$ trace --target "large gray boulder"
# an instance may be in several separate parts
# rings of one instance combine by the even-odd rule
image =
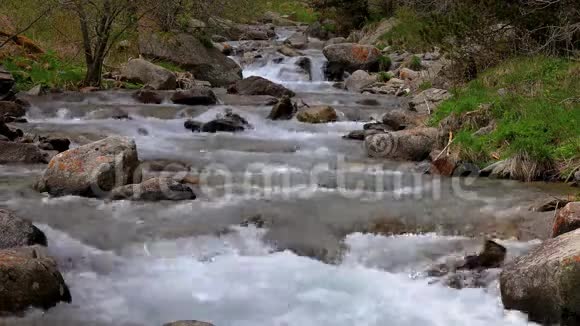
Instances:
[[[55,306],[61,302],[71,302],[71,296],[68,288],[62,276],[58,270],[56,262],[47,256],[43,247],[33,246],[35,247],[25,247],[14,249],[8,249],[0,250],[0,278],[1,282],[0,291],[0,314],[18,314],[23,312],[32,307],[46,310]]]
[[[242,76],[242,69],[237,63],[223,54],[216,48],[206,42],[202,43],[199,39],[191,35],[183,33],[168,35],[160,35],[157,33],[140,33],[140,51],[146,57],[166,60],[174,63],[192,72],[196,79],[209,81],[215,87],[225,87],[236,81],[241,80]]]
[[[413,129],[371,135],[365,139],[365,146],[369,156],[375,158],[381,158],[397,160],[416,161],[421,161],[428,157],[430,152],[432,151],[437,141],[438,131],[436,128],[417,128]]]
[[[295,96],[295,93],[281,85],[264,78],[256,76],[252,76],[237,82],[231,85],[228,89],[228,93],[232,94],[247,95],[268,95],[273,96],[279,98],[283,96],[287,96],[291,97]]]
[[[11,212],[0,208],[0,249],[5,249],[17,247],[37,245],[46,246],[47,244],[47,240],[45,234],[36,227],[29,221],[19,218]]]
[[[346,89],[352,92],[360,92],[362,89],[375,83],[377,80],[376,76],[371,76],[365,71],[361,70],[357,70],[350,76],[346,79],[345,84]]]
[[[93,197],[106,197],[110,191],[116,187],[140,182],[140,176],[134,172],[139,164],[136,146],[134,141],[124,137],[114,136],[73,149],[66,151],[55,156],[51,161],[36,185],[37,190],[41,192],[47,192],[52,195],[58,196],[69,195],[75,195]]]
[[[132,82],[140,83],[150,87],[156,90],[171,90],[175,89],[177,85],[176,76],[174,73],[162,67],[142,59],[132,59],[124,66],[121,72],[122,76]]]
[[[151,178],[139,184],[126,185],[114,189],[111,193],[111,198],[115,200],[151,201],[169,200],[174,201],[191,200],[196,198],[196,197],[192,190],[186,185],[170,178]]]
[[[325,47],[323,51],[324,55],[328,59],[330,67],[339,67],[351,73],[357,70],[376,71],[379,67],[379,59],[381,55],[380,51],[373,46],[367,45],[363,45],[352,43],[343,43],[341,44],[334,44]]]
[[[44,153],[34,144],[20,143],[10,142],[4,141],[0,141],[0,164],[15,163],[26,164],[30,164],[47,163]]]
[[[529,314],[531,320],[545,325],[552,324],[578,325],[580,321],[580,270],[580,230],[575,230],[544,242],[539,247],[509,264],[505,267],[500,276],[501,298],[506,309],[518,310]]]

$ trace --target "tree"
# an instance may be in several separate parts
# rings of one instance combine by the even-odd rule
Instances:
[[[74,11],[78,15],[82,37],[82,42],[87,70],[84,82],[84,86],[100,86],[104,62],[105,59],[112,47],[128,29],[135,26],[141,17],[152,8],[141,8],[142,15],[138,16],[138,0],[69,0],[64,3],[69,9]]]

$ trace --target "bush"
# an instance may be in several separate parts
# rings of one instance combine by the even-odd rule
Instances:
[[[377,76],[377,80],[384,83],[389,81],[389,80],[393,78],[393,75],[389,72],[381,71],[383,72],[379,72]]]

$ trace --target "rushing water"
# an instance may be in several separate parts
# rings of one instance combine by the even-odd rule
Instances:
[[[159,325],[172,320],[193,319],[210,321],[219,326],[391,325],[395,326],[452,325],[528,325],[524,314],[503,311],[494,275],[485,288],[453,290],[425,277],[421,272],[436,263],[480,250],[481,239],[465,237],[489,233],[529,240],[539,237],[532,224],[513,225],[535,214],[527,211],[528,204],[546,190],[509,181],[487,180],[455,181],[418,175],[414,165],[368,160],[360,143],[341,139],[342,134],[361,127],[363,121],[405,104],[399,98],[375,97],[379,105],[367,106],[356,103],[370,96],[341,92],[322,80],[323,57],[319,50],[307,50],[314,70],[312,81],[305,81],[295,71],[294,59],[245,67],[244,75],[260,75],[285,84],[299,93],[298,97],[310,104],[329,104],[341,111],[342,121],[325,125],[307,125],[295,121],[275,122],[265,119],[270,108],[258,99],[250,100],[219,95],[222,106],[190,108],[167,104],[159,106],[136,104],[127,92],[56,96],[33,101],[28,128],[43,133],[68,135],[81,144],[111,133],[135,138],[141,160],[168,159],[189,163],[194,172],[209,175],[197,201],[177,203],[148,203],[114,202],[74,197],[50,198],[33,192],[29,186],[42,170],[41,166],[0,166],[0,200],[3,205],[34,221],[48,236],[50,253],[57,258],[73,297],[73,304],[63,304],[45,313],[33,311],[23,318],[0,321],[12,325]],[[247,118],[255,129],[237,134],[193,134],[183,128],[185,118],[191,116],[206,122],[228,107]],[[388,237],[358,233],[379,217],[394,219],[409,226],[410,232],[427,229],[434,233]],[[96,119],[94,113],[120,107],[131,114],[133,120]],[[537,242],[505,241],[511,258],[528,250]],[[245,219],[258,216],[267,222],[264,229],[237,226]]]

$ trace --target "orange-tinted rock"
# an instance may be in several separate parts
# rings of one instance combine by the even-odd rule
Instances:
[[[554,223],[553,228],[552,236],[557,237],[561,235],[575,230],[580,228],[580,202],[573,202],[568,204],[557,213]]]

